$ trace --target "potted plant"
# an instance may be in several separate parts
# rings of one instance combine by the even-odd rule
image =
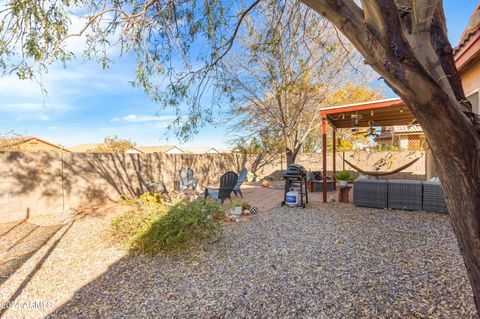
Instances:
[[[340,187],[344,187],[348,186],[348,181],[352,179],[352,177],[350,173],[346,171],[342,171],[335,174],[335,178],[339,183]]]

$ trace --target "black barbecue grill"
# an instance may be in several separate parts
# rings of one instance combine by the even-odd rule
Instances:
[[[305,208],[305,206],[308,202],[308,196],[306,184],[306,179],[307,173],[304,167],[300,165],[296,164],[291,164],[287,166],[287,169],[284,175],[285,183],[284,199],[282,203],[282,207],[286,202],[286,195],[292,188],[298,192],[300,196],[300,203],[303,208]],[[303,200],[305,196],[305,201]]]

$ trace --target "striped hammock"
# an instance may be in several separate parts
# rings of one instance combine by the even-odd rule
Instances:
[[[371,176],[385,176],[394,174],[399,172],[411,166],[420,159],[423,155],[391,171],[384,172],[374,171],[365,171],[360,168],[357,166],[351,163],[344,158],[343,159],[344,162],[360,173],[364,175]]]

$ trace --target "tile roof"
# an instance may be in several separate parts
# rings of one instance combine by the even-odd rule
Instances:
[[[468,24],[462,35],[459,43],[454,49],[454,55],[457,55],[466,45],[472,37],[478,33],[480,29],[480,4],[478,4],[471,16]]]
[[[419,133],[423,133],[423,131],[419,124],[415,125],[408,125],[392,126],[392,130],[394,134],[406,134]]]

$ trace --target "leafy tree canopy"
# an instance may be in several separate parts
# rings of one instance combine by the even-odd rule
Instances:
[[[91,59],[100,62],[103,67],[108,67],[113,58],[108,54],[110,47],[120,48],[120,55],[131,55],[136,57],[136,77],[131,82],[132,86],[141,88],[164,108],[174,108],[177,112],[177,119],[173,124],[179,137],[186,138],[197,131],[198,127],[212,119],[212,109],[221,104],[217,89],[210,84],[215,82],[219,61],[234,45],[234,38],[240,27],[241,22],[260,0],[245,5],[228,1],[210,0],[203,1],[139,0],[92,1],[88,0],[11,0],[0,3],[0,68],[3,74],[15,74],[22,79],[39,79],[39,74],[48,71],[48,67],[56,63],[66,64],[73,58]],[[72,37],[82,37],[86,46],[82,57],[75,57],[67,44]],[[80,21],[81,28],[74,29],[74,21]],[[204,99],[205,91],[212,99]],[[188,115],[181,114],[187,108]]]

